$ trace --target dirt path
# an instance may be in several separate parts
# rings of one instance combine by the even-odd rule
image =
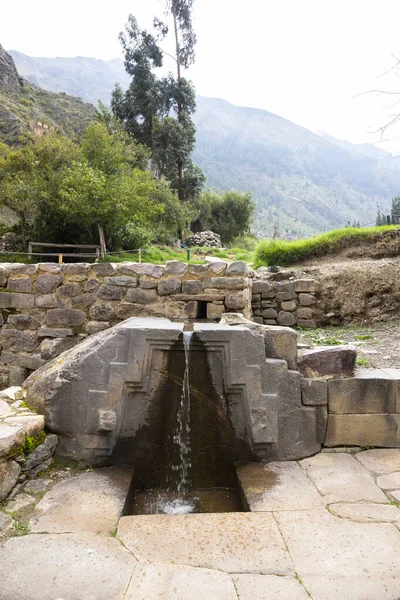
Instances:
[[[336,327],[328,327],[319,329],[298,331],[298,342],[308,344],[315,347],[350,343],[356,345],[358,355],[357,364],[359,368],[400,368],[400,319],[384,323],[380,322],[367,325]]]

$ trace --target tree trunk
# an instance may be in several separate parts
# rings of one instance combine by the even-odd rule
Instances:
[[[25,215],[22,213],[20,213],[21,230],[21,234],[22,240],[23,250],[25,251],[27,247],[26,234],[25,225],[26,227]]]
[[[103,227],[99,222],[98,224],[98,228],[100,244],[100,248],[101,258],[103,259],[105,258],[106,250],[106,244],[104,234]]]
[[[178,28],[177,24],[176,15],[172,9],[174,24],[176,50],[177,73],[178,85],[178,121],[179,123],[182,112],[181,89],[181,74],[180,51]],[[184,174],[182,160],[179,159],[177,167],[178,173],[178,194],[179,200],[183,203],[186,199],[184,179]]]

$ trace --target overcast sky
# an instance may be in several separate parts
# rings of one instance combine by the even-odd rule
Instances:
[[[379,88],[389,91],[400,90],[400,80],[394,72],[382,76],[394,63],[391,53],[400,57],[400,0],[215,0],[195,0],[194,25],[198,39],[196,64],[189,73],[199,95],[223,98],[235,104],[265,109],[289,119],[314,131],[324,131],[336,137],[354,142],[376,142],[387,150],[400,155],[400,126],[386,134],[386,143],[379,143],[379,135],[373,132],[386,123],[400,105],[386,108],[397,100],[397,96],[381,96],[374,94],[355,96],[371,89]],[[87,56],[104,59],[122,56],[118,36],[130,12],[138,18],[139,23],[149,27],[154,14],[162,16],[165,0],[70,0],[62,3],[51,0],[21,0],[7,3],[3,1],[0,14],[0,43],[7,49],[17,50],[32,56]]]

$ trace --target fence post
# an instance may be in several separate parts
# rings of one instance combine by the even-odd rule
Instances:
[[[63,260],[63,254],[59,254],[58,257],[58,263],[61,264],[62,264]]]
[[[140,263],[142,262],[141,249],[139,249],[138,252],[138,262]]]
[[[32,256],[32,244],[30,241],[28,244],[28,257],[31,258]]]

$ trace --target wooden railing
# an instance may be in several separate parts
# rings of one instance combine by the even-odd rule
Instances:
[[[39,242],[30,241],[28,244],[28,257],[37,256],[45,256],[58,257],[58,262],[62,263],[64,257],[73,258],[71,257],[84,258],[95,257],[97,262],[100,258],[104,260],[104,253],[102,250],[100,245],[89,245],[67,244],[39,243]],[[82,249],[94,250],[94,252],[80,253],[74,253],[59,251],[61,252],[33,252],[33,247],[55,248]]]

